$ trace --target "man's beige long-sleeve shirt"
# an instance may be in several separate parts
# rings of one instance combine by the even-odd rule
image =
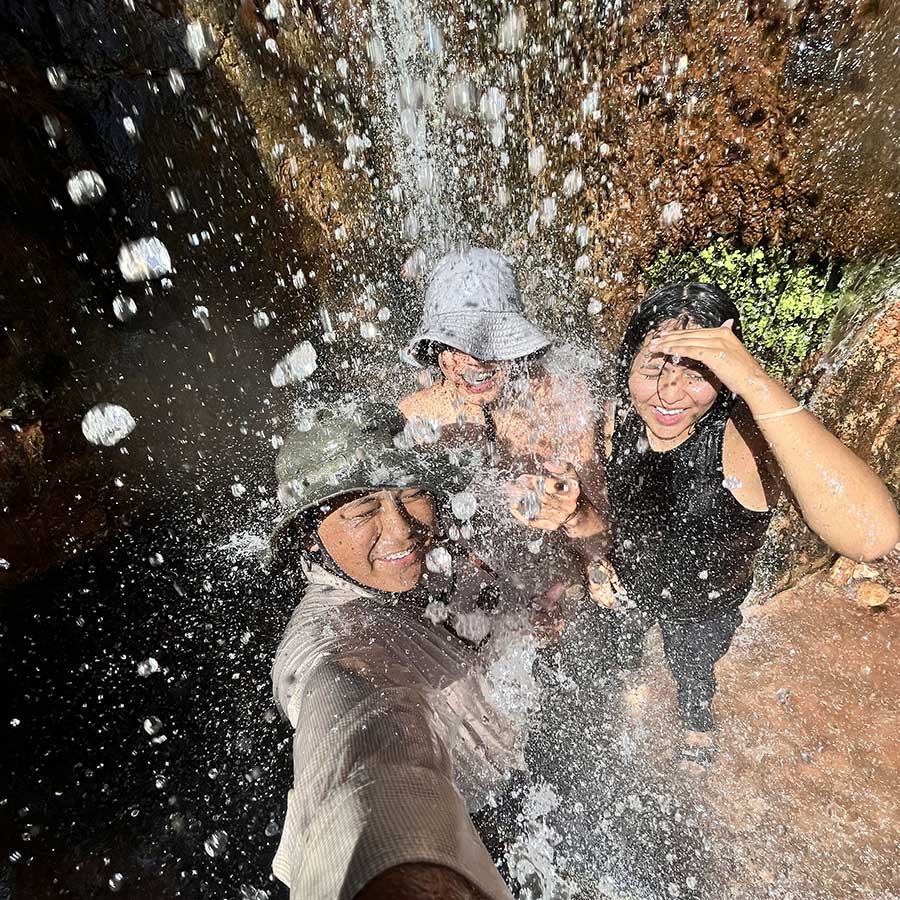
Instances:
[[[371,594],[314,566],[308,571],[308,585],[282,639],[272,671],[275,699],[295,728],[293,745],[294,785],[288,796],[286,821],[272,871],[289,887],[291,900],[349,900],[377,875],[400,864],[430,863],[456,870],[492,900],[511,900],[510,894],[471,824],[464,795],[475,809],[491,786],[499,785],[510,768],[522,767],[512,724],[484,698],[479,654],[442,626],[431,624],[414,604]]]

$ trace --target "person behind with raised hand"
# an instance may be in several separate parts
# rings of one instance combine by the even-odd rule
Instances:
[[[584,558],[603,540],[573,544],[570,538],[582,536],[561,528],[567,536],[536,541],[509,516],[505,493],[517,493],[526,507],[529,487],[516,483],[527,469],[544,468],[549,474],[575,470],[597,508],[603,505],[602,463],[597,454],[597,405],[592,398],[589,381],[576,366],[547,360],[563,355],[546,334],[528,320],[512,266],[502,254],[487,248],[454,249],[442,257],[428,277],[422,322],[408,347],[408,356],[427,368],[424,374],[439,373],[435,382],[403,398],[399,403],[413,438],[427,443],[437,431],[445,442],[482,447],[485,466],[474,469],[472,490],[479,501],[472,547],[523,598],[532,600],[551,617],[557,616],[563,596],[583,583]]]
[[[655,621],[660,623],[666,659],[676,682],[680,716],[686,731],[682,754],[688,759],[708,763],[714,750],[711,703],[716,689],[714,665],[727,651],[742,619],[740,605],[751,588],[754,562],[779,495],[785,490],[796,502],[810,528],[837,552],[859,560],[872,560],[890,552],[900,539],[900,519],[890,494],[880,478],[765,371],[742,344],[739,312],[721,289],[699,282],[666,285],[644,298],[625,332],[618,361],[617,398],[607,414],[606,473],[612,531],[610,560],[631,606],[615,613],[619,663],[631,669],[639,662],[643,636]],[[553,502],[545,501],[537,520],[550,529],[563,521],[579,521],[589,533],[595,517],[566,472],[566,490],[554,491]]]
[[[307,583],[278,648],[272,672],[275,699],[295,729],[293,745],[294,779],[281,840],[273,865],[274,874],[289,887],[292,900],[372,900],[387,897],[417,900],[511,900],[511,896],[471,823],[464,794],[473,810],[522,761],[513,724],[484,698],[481,657],[473,645],[425,615],[428,602],[449,595],[453,585],[426,571],[425,558],[439,538],[438,499],[455,484],[455,471],[443,460],[395,446],[393,435],[404,423],[392,407],[372,406],[362,414],[321,413],[311,429],[288,434],[275,463],[282,496],[296,501],[278,525],[271,541],[269,565],[300,565]]]

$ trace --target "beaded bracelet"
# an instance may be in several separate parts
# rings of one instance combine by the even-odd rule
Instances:
[[[801,404],[785,410],[756,415],[754,417],[756,421],[778,418],[794,414],[803,410],[806,408]]]

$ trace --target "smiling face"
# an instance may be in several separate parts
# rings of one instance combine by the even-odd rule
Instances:
[[[487,405],[497,400],[503,388],[506,378],[506,373],[501,362],[493,361],[482,361],[455,349],[442,350],[438,357],[438,362],[445,379],[466,401],[481,406]]]
[[[676,363],[664,354],[649,351],[649,341],[661,330],[674,330],[682,326],[674,320],[663,323],[647,335],[633,362],[628,382],[629,392],[636,410],[661,448],[677,445],[689,435],[693,426],[715,403],[721,384],[706,368],[692,360],[684,359]]]
[[[431,495],[421,489],[376,491],[342,504],[325,518],[318,527],[318,541],[334,561],[348,576],[363,586],[390,593],[405,592],[417,587],[423,572],[425,555],[430,547],[436,525],[435,503]]]

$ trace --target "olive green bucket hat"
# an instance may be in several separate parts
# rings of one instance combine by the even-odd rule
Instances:
[[[306,511],[318,507],[344,494],[384,489],[423,488],[439,497],[462,489],[464,482],[463,472],[435,447],[417,449],[404,437],[405,419],[395,407],[378,403],[365,403],[334,410],[324,409],[317,412],[311,426],[295,427],[286,437],[276,459],[275,469],[279,487],[279,498],[286,509],[274,528],[262,561],[266,565],[276,557],[286,525]]]

